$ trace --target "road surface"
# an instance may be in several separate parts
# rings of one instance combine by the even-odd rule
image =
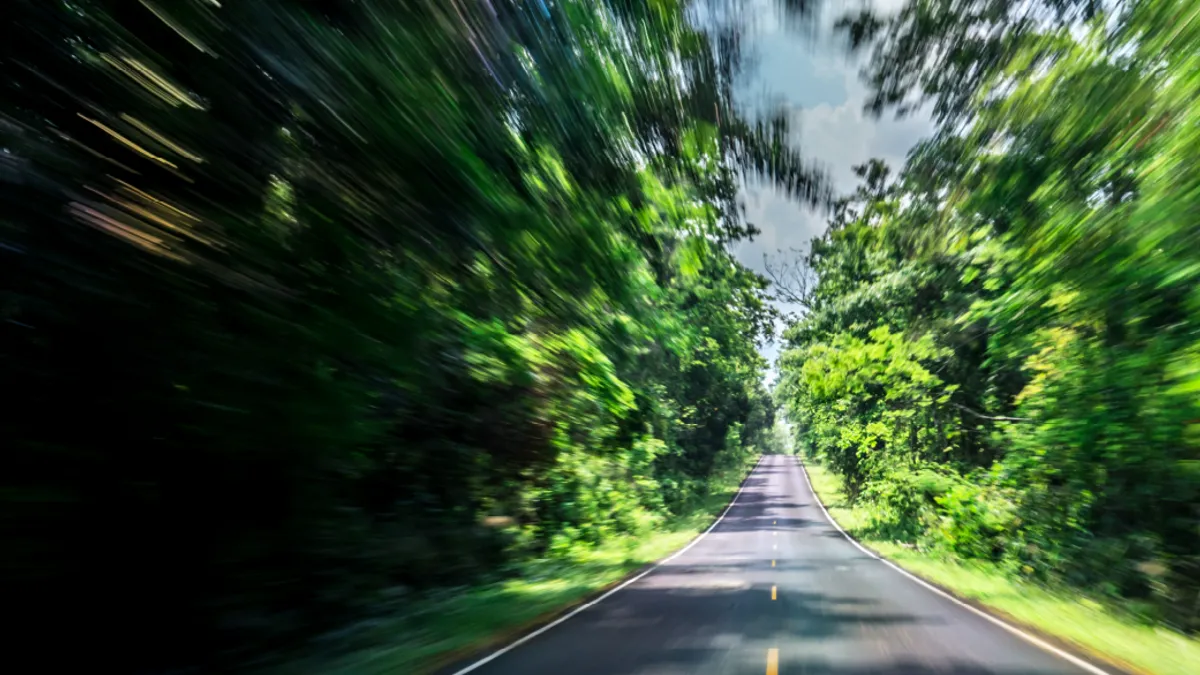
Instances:
[[[675,675],[679,674],[748,675],[933,675],[1083,675],[1088,671],[1028,642],[916,582],[852,545],[826,518],[794,456],[764,456],[723,519],[691,548],[601,601],[511,649],[448,669],[446,673],[481,675]]]

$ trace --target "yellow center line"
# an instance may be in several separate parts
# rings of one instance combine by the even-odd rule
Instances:
[[[777,599],[777,587],[773,585],[771,591],[771,598],[773,601]]]
[[[771,566],[774,567],[775,567],[776,563],[777,562],[773,559],[771,562]]]
[[[767,656],[766,675],[778,675],[778,649],[773,648],[768,650]]]
[[[773,525],[777,523],[777,521],[775,520],[773,520]]]

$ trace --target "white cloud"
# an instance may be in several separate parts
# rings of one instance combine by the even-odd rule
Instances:
[[[839,193],[848,193],[856,187],[858,180],[852,168],[873,158],[883,159],[896,171],[902,167],[907,153],[919,139],[929,134],[932,128],[928,118],[915,116],[900,120],[885,118],[877,120],[864,113],[862,109],[865,98],[853,96],[837,107],[824,104],[798,111],[794,116],[799,147],[806,155],[822,162],[830,168],[835,190]]]
[[[898,121],[889,116],[877,120],[862,112],[870,92],[859,76],[863,56],[849,56],[832,32],[833,21],[844,13],[862,5],[854,0],[826,4],[817,21],[817,33],[782,29],[778,14],[765,5],[772,0],[757,0],[764,10],[756,35],[747,36],[748,43],[754,45],[757,36],[771,36],[757,42],[760,52],[759,61],[767,66],[754,73],[742,90],[746,92],[779,91],[784,104],[791,106],[797,144],[806,157],[826,167],[838,193],[849,193],[858,183],[851,167],[877,157],[886,160],[894,170],[900,170],[909,148],[933,130],[928,115],[920,114]],[[763,254],[774,255],[777,250],[807,249],[811,239],[826,230],[825,214],[806,209],[768,186],[743,186],[748,221],[759,227],[763,233],[752,242],[739,242],[733,250],[739,260],[754,270],[763,271]],[[872,0],[873,7],[884,12],[897,11],[907,0]],[[777,344],[763,350],[764,356],[773,361],[779,352]],[[844,87],[830,87],[830,79],[841,78]],[[839,93],[843,100],[829,101],[831,91]],[[759,101],[742,101],[743,105],[754,105]],[[818,88],[821,95],[812,95]]]

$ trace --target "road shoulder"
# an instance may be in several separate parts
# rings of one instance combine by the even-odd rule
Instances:
[[[1112,675],[1193,675],[1200,660],[1200,641],[1163,628],[1145,624],[1125,615],[1117,608],[1076,596],[1068,597],[1060,592],[1011,579],[1000,571],[981,564],[972,565],[903,546],[895,542],[875,540],[862,536],[864,521],[863,516],[847,505],[836,478],[821,466],[799,462],[815,496],[831,519],[852,542],[955,599],[1025,633]]]

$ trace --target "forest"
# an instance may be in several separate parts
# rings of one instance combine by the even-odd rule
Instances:
[[[1200,3],[1171,0],[1104,4],[1071,1],[1018,6],[996,0],[913,2],[892,18],[857,15],[840,24],[852,41],[874,54],[866,73],[878,111],[932,107],[938,128],[896,171],[878,160],[856,167],[861,186],[837,201],[827,230],[784,279],[787,296],[805,310],[785,331],[779,395],[803,453],[838,475],[878,536],[965,560],[991,561],[1018,578],[1081,589],[1187,633],[1200,629],[1200,215],[1200,163]]]
[[[8,393],[3,408],[4,598],[19,623],[9,642],[49,670],[81,660],[144,673],[201,665],[219,669],[338,627],[406,594],[516,572],[521,561],[557,556],[620,534],[643,533],[707,495],[711,476],[760,450],[775,419],[757,346],[769,337],[775,317],[764,279],[733,259],[727,245],[755,233],[738,210],[738,180],[752,174],[813,205],[830,199],[823,177],[790,148],[785,118],[742,118],[729,97],[740,54],[735,26],[695,29],[681,1],[513,2],[16,0],[5,3],[6,25],[19,26],[0,47],[0,200],[0,366]],[[48,635],[73,647],[45,650]]]

